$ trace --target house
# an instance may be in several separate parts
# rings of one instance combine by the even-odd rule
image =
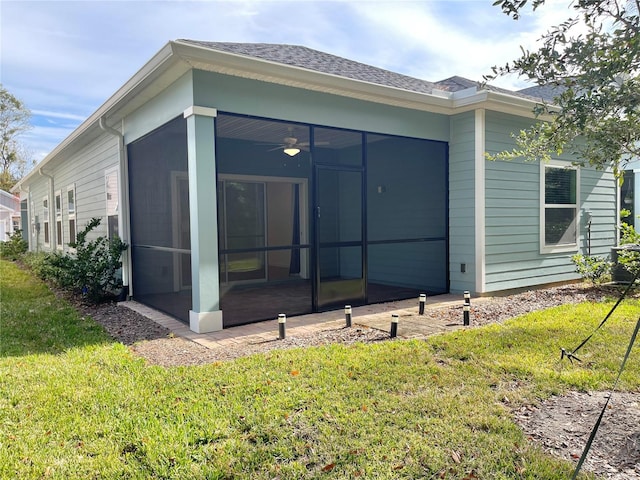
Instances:
[[[7,241],[14,232],[21,229],[21,218],[20,199],[12,194],[3,190],[0,190],[0,242]]]
[[[511,134],[534,123],[532,109],[540,99],[535,91],[514,92],[481,85],[460,77],[431,83],[297,45],[218,43],[172,40],[27,175],[15,189],[27,203],[31,250],[66,250],[80,227],[93,217],[103,218],[99,234],[122,237],[130,246],[123,260],[123,281],[133,299],[184,320],[197,333],[288,314],[293,315],[362,304],[466,290],[481,294],[578,279],[570,256],[577,253],[608,255],[615,242],[617,187],[612,173],[573,166],[570,156],[545,163],[487,161],[484,154],[512,148]]]

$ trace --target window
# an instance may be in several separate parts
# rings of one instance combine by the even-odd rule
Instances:
[[[76,241],[76,216],[75,185],[72,185],[67,188],[67,212],[68,216],[69,236],[69,242],[71,243]]]
[[[62,195],[61,191],[55,191],[55,211],[56,245],[56,249],[63,249],[63,242],[62,219]]]
[[[547,164],[542,166],[544,179],[541,186],[541,195],[544,205],[541,211],[541,253],[551,253],[565,251],[577,251],[578,235],[578,223],[579,173],[577,167],[559,164]]]
[[[43,199],[43,227],[44,245],[49,247],[50,243],[50,239],[49,216],[49,197],[45,196]]]
[[[107,213],[107,222],[108,238],[112,239],[119,236],[118,220],[119,191],[118,170],[114,168],[105,172],[105,184]]]

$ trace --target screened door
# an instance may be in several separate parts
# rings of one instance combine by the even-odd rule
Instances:
[[[328,167],[318,167],[316,179],[317,203],[316,209],[317,261],[317,309],[327,309],[347,303],[359,304],[365,302],[365,287],[363,261],[362,209],[363,176],[361,171],[350,170]]]

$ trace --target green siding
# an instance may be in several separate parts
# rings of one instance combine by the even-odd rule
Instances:
[[[475,280],[476,251],[475,228],[475,112],[469,112],[451,117],[450,121],[449,168],[449,244],[450,252],[449,261],[451,291],[477,291]],[[461,264],[465,264],[467,272],[461,273]]]
[[[449,141],[449,121],[447,116],[411,110],[295,88],[196,70],[193,74],[194,84],[194,105],[215,108],[225,112],[242,114],[342,128],[436,140]]]
[[[131,114],[127,116],[125,123],[125,143],[129,143],[165,124],[174,118],[183,114],[185,110],[194,104],[193,100],[192,73],[190,71],[147,102]]]
[[[89,221],[93,217],[103,218],[101,225],[93,232],[89,239],[106,234],[106,224],[104,220],[106,213],[105,170],[118,164],[118,142],[116,138],[109,134],[104,133],[69,157],[62,157],[56,162],[49,163],[44,170],[47,174],[54,176],[54,185],[53,192],[61,190],[63,203],[62,213],[63,235],[63,248],[68,251],[69,229],[66,192],[68,187],[75,184],[76,196],[76,230],[80,231]],[[50,220],[51,242],[49,247],[44,247],[44,232],[42,228],[37,238],[38,250],[54,251],[56,249],[54,232],[55,212],[54,200],[52,196],[48,178],[41,176],[35,176],[28,186],[35,203],[35,214],[39,216],[39,221],[42,227],[42,197],[48,194],[50,198]],[[35,243],[32,249],[36,250]],[[35,241],[37,237],[31,237]]]
[[[538,162],[513,161],[487,161],[485,175],[486,201],[485,213],[486,221],[485,237],[486,245],[486,288],[488,292],[571,280],[579,278],[571,261],[572,252],[540,254],[540,184],[541,168]],[[592,255],[607,255],[614,243],[615,227],[615,183],[611,174],[588,168],[580,168],[580,205],[581,215],[587,210],[592,212],[591,251]],[[509,150],[515,146],[510,133],[530,126],[526,120],[504,114],[488,112],[486,118],[486,149],[490,152]],[[586,254],[586,222],[582,221],[580,229],[579,251]],[[570,160],[561,156],[560,160]]]

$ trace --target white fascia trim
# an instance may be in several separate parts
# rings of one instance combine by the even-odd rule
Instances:
[[[453,107],[457,113],[481,108],[488,110],[515,115],[531,119],[535,119],[543,121],[551,120],[552,117],[547,115],[536,116],[533,111],[534,107],[542,103],[533,100],[515,96],[507,93],[497,92],[489,90],[481,90],[474,94],[469,91],[467,95],[453,97]]]
[[[283,85],[328,93],[382,103],[445,114],[453,114],[450,97],[416,92],[316,71],[248,56],[214,50],[207,47],[182,43],[178,41],[174,42],[176,53],[196,69]]]
[[[196,106],[191,106],[182,113],[185,119],[190,117],[194,115],[209,117],[213,117],[213,118],[217,117],[217,109],[208,107]]]
[[[467,88],[462,90],[459,90],[455,92],[453,92],[452,97],[454,100],[458,100],[466,98],[474,97],[479,92],[478,88],[474,86],[474,87]]]
[[[485,109],[477,109],[475,112],[475,143],[474,150],[475,156],[474,160],[475,170],[474,180],[475,202],[475,267],[476,277],[475,279],[476,291],[483,294],[486,290],[486,263],[485,259],[486,247],[485,196],[486,192],[485,183],[485,151],[486,147],[485,142]]]

